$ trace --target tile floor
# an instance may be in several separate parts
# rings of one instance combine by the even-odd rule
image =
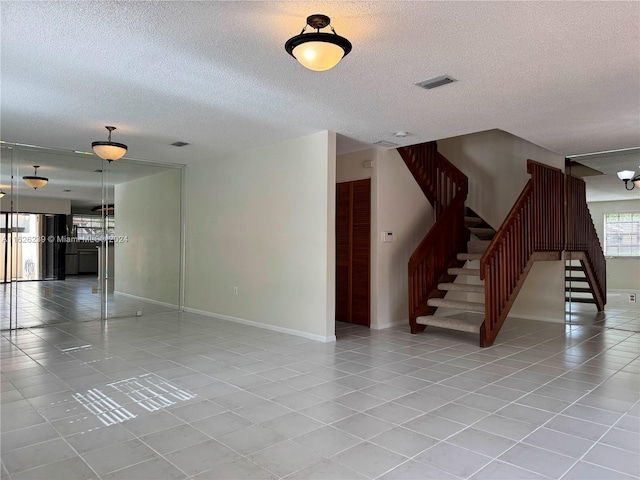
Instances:
[[[65,323],[72,321],[81,321],[98,320],[101,316],[101,296],[92,289],[100,284],[94,275],[68,276],[65,281],[28,281],[9,284],[0,284],[0,329],[10,329],[9,308],[11,297],[14,301],[13,318],[13,326],[24,328]],[[113,289],[108,293],[107,308],[109,318],[135,315],[136,311],[141,310],[145,313],[158,313],[176,310],[167,306],[113,293]],[[176,303],[179,295],[176,291]]]
[[[344,324],[337,326],[338,342],[326,344],[191,314],[170,313],[101,322],[76,322],[2,333],[1,479],[17,479],[290,479],[637,479],[640,475],[640,320],[637,308],[630,309],[621,301],[611,302],[606,314],[595,314],[591,305],[575,307],[570,325],[509,319],[492,348],[478,349],[475,336],[434,330],[411,336],[405,326],[378,331]]]

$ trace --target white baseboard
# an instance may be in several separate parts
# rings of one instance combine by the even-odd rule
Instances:
[[[565,323],[565,318],[557,319],[551,318],[547,316],[545,317],[535,316],[523,315],[517,314],[519,315],[511,315],[509,314],[505,321],[505,325],[510,318],[514,318],[526,320],[542,321],[552,323]]]
[[[226,315],[196,309],[189,307],[184,307],[183,311],[232,322],[256,327],[281,333],[289,334],[325,343],[336,342],[336,335],[324,336],[278,326],[266,324],[254,321]]]
[[[119,295],[154,304],[163,306],[177,310],[181,310],[180,309],[179,305],[155,300],[147,298],[126,293],[118,291],[114,291],[114,294]]]
[[[374,325],[374,324],[370,325],[370,328],[374,330],[380,330],[389,328],[401,325],[405,325],[409,326],[409,321],[408,319],[404,319],[402,320],[398,320],[396,321],[379,324]]]

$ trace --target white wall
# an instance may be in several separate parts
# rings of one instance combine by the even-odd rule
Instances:
[[[49,198],[37,196],[28,196],[20,195],[14,202],[13,208],[15,212],[34,213],[44,213],[69,215],[71,212],[71,204],[69,199],[63,199]],[[11,212],[11,200],[10,195],[6,194],[0,201],[0,212]]]
[[[525,140],[500,130],[492,130],[438,141],[438,150],[469,178],[469,193],[467,206],[471,208],[494,228],[498,229],[509,212],[530,177],[527,173],[527,158],[564,170],[564,157]],[[565,313],[564,268],[564,261],[537,262],[530,272],[510,312],[510,316],[564,322]]]
[[[241,322],[259,324],[265,327],[327,341],[335,339],[335,133],[327,131],[273,145],[200,162],[188,167],[186,185],[187,201],[185,306],[187,310],[205,313]]]
[[[128,236],[128,242],[114,244],[115,275],[114,291],[175,306],[179,305],[179,296],[181,241],[181,172],[178,168],[115,186],[114,200],[115,210],[115,232],[117,236]]]
[[[607,271],[607,289],[640,290],[640,257],[606,257]],[[588,205],[598,236],[604,249],[604,215],[612,213],[640,212],[640,201],[636,200],[629,200],[625,201],[614,201],[592,202]]]
[[[433,224],[433,211],[426,198],[396,150],[376,148],[339,156],[337,160],[336,177],[338,182],[371,178],[372,183],[371,266],[371,328],[383,328],[398,324],[408,324],[408,290],[407,265],[410,256]],[[382,243],[382,234],[385,230],[394,232],[395,242]],[[364,162],[371,162],[371,168],[364,167]]]

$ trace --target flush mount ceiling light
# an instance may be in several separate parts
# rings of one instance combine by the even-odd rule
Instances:
[[[34,176],[23,176],[22,178],[26,185],[35,189],[41,188],[45,186],[48,182],[48,178],[42,177],[37,175],[37,169],[41,167],[38,165],[34,165]]]
[[[344,56],[348,55],[352,48],[352,45],[349,40],[337,34],[330,24],[330,17],[320,14],[315,14],[307,17],[307,24],[302,30],[300,34],[289,39],[285,44],[285,48],[288,53],[299,61],[305,68],[315,71],[325,71],[330,69],[337,65]],[[323,33],[319,30],[328,26],[333,33]],[[317,30],[315,32],[305,33],[307,26]]]
[[[113,142],[111,140],[112,131],[117,128],[113,126],[104,126],[109,132],[107,141],[98,141],[92,142],[92,148],[95,154],[101,158],[110,162],[120,159],[126,154],[128,148],[125,144]]]
[[[635,176],[635,171],[624,170],[626,171],[621,171],[616,173],[619,179],[624,181],[626,190],[632,190],[637,185],[640,189],[640,174]]]

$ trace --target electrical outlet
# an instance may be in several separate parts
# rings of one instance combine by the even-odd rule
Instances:
[[[636,294],[634,293],[630,293],[629,296],[629,302],[631,302],[635,303],[636,301]]]
[[[234,290],[234,295],[238,295],[238,287],[236,287],[238,286],[234,287],[233,292]]]
[[[143,313],[142,310],[137,310],[136,312],[136,316],[138,317],[142,316]]]

